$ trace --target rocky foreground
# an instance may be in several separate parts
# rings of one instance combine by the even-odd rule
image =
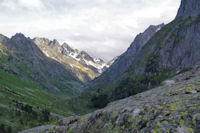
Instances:
[[[195,69],[179,75],[170,80],[163,82],[162,86],[156,88],[134,96],[121,100],[114,102],[110,104],[105,108],[101,109],[89,114],[82,116],[74,116],[62,119],[58,122],[57,126],[44,126],[35,128],[30,130],[23,131],[20,133],[41,132],[71,133],[132,133],[139,132],[144,133],[148,132],[155,133],[172,133],[176,132],[181,133],[200,133],[200,68],[195,68]]]

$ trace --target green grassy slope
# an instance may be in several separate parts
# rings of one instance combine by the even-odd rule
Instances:
[[[8,38],[2,35],[0,35],[0,69],[1,69],[9,73],[14,75],[19,78],[23,80],[31,83],[37,86],[38,87],[58,95],[64,96],[69,98],[75,96],[79,93],[78,89],[82,84],[76,77],[61,64],[58,62],[45,56],[36,45],[27,38],[23,37],[19,38],[20,42]]]
[[[54,122],[54,121],[58,118],[49,114],[50,112],[63,116],[68,116],[73,114],[68,107],[65,102],[65,99],[52,94],[47,92],[42,89],[38,88],[32,84],[21,80],[14,76],[2,70],[0,70],[0,133],[2,127],[5,126],[5,129],[10,130],[10,126],[13,132],[33,127],[40,125]]]

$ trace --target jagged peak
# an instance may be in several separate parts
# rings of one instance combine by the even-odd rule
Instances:
[[[5,35],[1,34],[0,33],[0,37],[7,37]]]
[[[66,48],[66,49],[75,51],[70,45],[65,42],[62,44],[63,49],[64,48]]]
[[[71,53],[75,54],[73,53],[79,53],[77,52],[71,47],[66,43],[64,42],[61,47],[63,48],[63,49],[62,53],[68,55]]]
[[[158,31],[165,25],[163,22],[162,24],[156,25],[150,25],[145,31],[153,30]]]
[[[182,0],[181,3],[180,7],[178,11],[178,13],[176,17],[176,18],[180,17],[185,18],[192,16],[190,17],[196,17],[200,15],[200,0]]]
[[[103,59],[99,58],[94,58],[94,61],[97,62],[104,62]]]
[[[134,40],[130,47],[131,47],[135,44],[133,43],[139,40],[142,41],[144,41],[143,37],[144,38],[144,36],[148,36],[146,37],[145,38],[148,38],[147,41],[151,36],[148,35],[153,34],[157,32],[163,27],[164,27],[165,24],[163,22],[162,24],[156,25],[150,25],[144,32],[137,35]]]
[[[164,26],[166,24],[162,23],[158,25],[151,25],[147,28],[159,27]]]
[[[79,53],[87,55],[89,54],[85,51],[82,51]]]
[[[56,44],[56,43],[59,44],[59,42],[55,39],[53,39],[53,43]]]
[[[6,36],[2,34],[0,34],[0,38],[1,40],[4,39],[8,40],[9,38]]]
[[[119,57],[120,56],[118,56],[115,57],[107,63],[110,67]]]
[[[133,42],[138,39],[139,39],[145,35],[146,34],[150,34],[151,32],[155,33],[153,32],[157,32],[163,27],[164,27],[165,24],[163,22],[162,24],[156,25],[151,25],[143,32],[138,34],[135,38]]]
[[[49,46],[57,47],[61,47],[60,43],[55,39],[54,40],[49,42]]]
[[[16,38],[26,38],[24,34],[22,33],[16,33],[15,35],[11,37],[11,39]]]
[[[5,43],[10,39],[2,34],[0,34],[0,44],[3,44]]]
[[[68,44],[65,42],[61,45],[65,47],[70,47],[69,44]]]

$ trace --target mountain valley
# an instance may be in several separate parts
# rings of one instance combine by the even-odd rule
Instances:
[[[73,48],[67,43],[60,44],[56,39],[52,40],[46,38],[38,37],[33,38],[27,37],[21,33],[16,34],[10,38],[0,34],[0,133],[72,133],[200,133],[200,0],[181,0],[181,4],[174,20],[167,24],[151,25],[143,32],[138,34],[125,52],[107,63],[101,59],[92,57],[85,51],[81,51]]]

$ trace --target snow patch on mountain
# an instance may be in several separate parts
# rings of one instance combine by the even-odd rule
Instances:
[[[109,68],[111,66],[109,65],[102,60],[103,59],[95,58],[91,57],[89,54],[84,51],[80,51],[76,49],[71,48],[70,46],[65,43],[62,46],[64,51],[61,53],[64,53],[64,55],[69,56],[76,60],[80,62],[84,65],[86,65],[92,67],[94,70],[95,68],[97,72],[101,74],[102,73],[105,71],[105,68]]]

